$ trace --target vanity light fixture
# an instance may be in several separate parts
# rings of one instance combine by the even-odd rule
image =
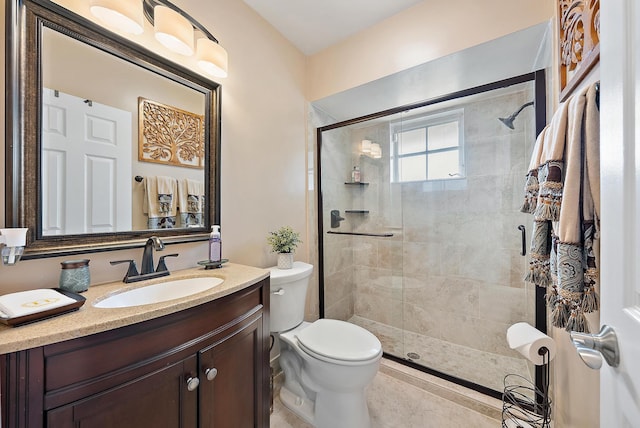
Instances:
[[[226,50],[220,45],[218,41],[205,27],[181,9],[167,0],[91,0],[90,11],[106,26],[121,32],[132,34],[141,34],[144,28],[142,15],[154,26],[155,38],[164,46],[173,52],[186,56],[194,55],[194,44],[196,48],[196,59],[199,67],[208,74],[215,77],[227,77],[228,59]]]
[[[143,11],[139,4],[139,0],[91,0],[90,5],[90,9],[91,13],[108,26],[118,31],[129,34],[142,34],[144,29],[143,24]]]
[[[360,142],[360,153],[374,159],[378,159],[382,157],[381,147],[378,143],[374,143],[370,140],[365,139]]]
[[[196,55],[199,67],[209,74],[215,77],[227,77],[227,73],[228,59],[226,50],[217,43],[207,38],[201,38],[197,40]]]
[[[382,156],[381,146],[380,145],[376,143],[372,143],[371,148],[371,156],[372,158],[377,159],[381,158]]]
[[[363,154],[367,154],[371,153],[371,146],[372,142],[369,140],[365,139],[361,141],[361,147],[360,149]]]
[[[154,7],[154,26],[155,38],[164,46],[170,50],[181,55],[190,56],[194,54],[194,30],[189,20],[178,12],[165,6],[158,5]]]

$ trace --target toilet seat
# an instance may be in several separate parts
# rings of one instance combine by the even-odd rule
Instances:
[[[343,321],[328,319],[320,319],[295,334],[299,347],[305,352],[320,360],[345,365],[355,365],[367,363],[380,357],[382,350],[380,341],[370,332],[356,325]]]

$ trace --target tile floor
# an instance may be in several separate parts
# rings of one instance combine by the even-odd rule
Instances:
[[[453,343],[428,336],[396,328],[360,317],[354,316],[349,321],[366,329],[376,335],[382,343],[385,352],[398,356],[405,356],[407,351],[416,352],[421,358],[415,362],[421,365],[423,361],[428,361],[428,366],[437,371],[487,387],[496,391],[502,391],[504,387],[504,376],[511,373],[522,376],[533,382],[534,366],[521,356],[516,357],[501,355],[497,352],[488,352]],[[479,366],[484,369],[478,371]],[[503,337],[502,341],[507,342]]]
[[[383,359],[379,371],[367,392],[368,403],[373,428],[452,428],[457,427],[490,428],[501,427],[501,402],[498,400],[410,368],[389,360]],[[271,417],[271,428],[313,428],[283,406],[276,393],[274,399],[274,411]],[[281,375],[276,378],[276,392],[281,382]]]

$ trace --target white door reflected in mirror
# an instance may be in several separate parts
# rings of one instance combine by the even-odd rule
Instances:
[[[131,175],[131,112],[97,103],[43,87],[42,164],[42,186],[43,210],[42,223],[44,235],[58,235],[128,231],[132,228],[132,200],[129,179]]]

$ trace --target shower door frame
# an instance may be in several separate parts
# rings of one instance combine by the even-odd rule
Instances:
[[[316,176],[318,243],[319,318],[325,318],[324,285],[324,240],[323,213],[321,156],[322,148],[322,133],[327,131],[400,113],[407,110],[411,110],[511,86],[522,83],[534,82],[534,101],[536,138],[546,125],[547,98],[546,93],[546,78],[544,70],[538,70],[533,72],[450,93],[423,101],[393,108],[343,121],[317,128],[316,133]],[[496,398],[502,398],[502,391],[496,391],[488,387],[435,370],[396,356],[384,352],[385,357],[423,372],[437,376],[441,378]],[[543,333],[547,334],[547,316],[545,300],[546,289],[536,286],[535,313],[535,327]],[[543,385],[544,371],[542,366],[535,366],[535,384],[538,389]]]

